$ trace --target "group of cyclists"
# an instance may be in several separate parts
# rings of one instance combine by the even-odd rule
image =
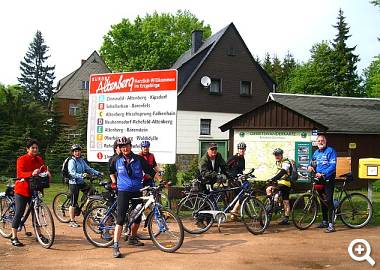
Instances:
[[[337,156],[335,150],[327,145],[327,141],[325,135],[319,135],[316,142],[318,149],[313,153],[312,160],[308,167],[308,171],[316,176],[323,185],[322,189],[318,191],[326,199],[327,205],[322,204],[322,213],[323,219],[318,228],[326,228],[326,232],[330,233],[335,231],[334,224],[334,217],[333,194],[335,185],[336,169],[336,162]],[[199,170],[202,181],[201,190],[207,192],[206,186],[208,183],[212,187],[224,174],[226,178],[232,178],[244,173],[245,167],[245,159],[244,157],[247,146],[243,141],[237,144],[238,152],[225,162],[221,155],[217,150],[217,144],[213,143],[209,143],[207,152],[203,155],[199,162]],[[273,152],[277,172],[268,181],[269,185],[266,189],[266,195],[271,195],[277,187],[281,195],[284,209],[284,216],[278,225],[289,225],[290,205],[289,198],[292,184],[290,180],[291,162],[287,157],[284,157],[284,151],[280,148],[276,148]],[[239,200],[230,212],[232,216],[238,216]],[[197,220],[197,226],[201,227],[205,226],[201,220]]]
[[[141,153],[135,154],[132,150],[132,143],[130,139],[124,136],[117,139],[114,144],[114,154],[108,162],[111,182],[111,186],[118,191],[117,202],[117,214],[116,225],[114,234],[113,257],[117,258],[121,256],[120,243],[122,229],[130,203],[134,206],[138,205],[139,200],[131,200],[142,196],[141,190],[145,185],[153,186],[155,178],[160,179],[159,168],[153,155],[150,151],[150,141],[142,141],[141,146]],[[44,169],[51,180],[51,175],[43,160],[38,153],[39,142],[32,139],[25,144],[27,153],[17,159],[17,178],[21,178],[15,182],[15,195],[16,211],[12,226],[11,245],[18,246],[24,245],[18,240],[17,231],[21,219],[31,196],[29,182],[22,180],[37,175]],[[325,135],[319,135],[317,139],[318,149],[314,152],[312,160],[308,168],[308,172],[314,172],[316,177],[324,183],[324,188],[320,191],[326,199],[328,207],[322,205],[323,220],[318,228],[326,228],[326,232],[334,232],[333,215],[333,195],[335,183],[336,161],[336,153],[334,149],[327,146],[327,141]],[[217,181],[241,175],[245,169],[245,154],[247,146],[243,141],[237,144],[238,153],[229,158],[226,162],[218,151],[217,143],[210,143],[206,153],[199,159],[199,176],[202,180],[201,191],[207,192],[207,185],[213,186]],[[80,227],[75,218],[75,209],[78,204],[79,191],[85,188],[84,178],[89,174],[102,176],[102,173],[92,168],[86,163],[81,154],[82,148],[79,144],[74,144],[71,148],[71,157],[68,163],[70,199],[69,213],[70,217],[69,226],[75,228]],[[267,195],[271,195],[276,185],[279,189],[283,199],[284,217],[279,224],[288,226],[290,210],[289,197],[291,188],[290,175],[290,160],[284,156],[284,151],[277,147],[273,152],[277,171],[271,179],[270,184],[266,190]],[[141,246],[145,245],[136,236],[142,219],[137,219],[132,226],[130,236],[127,243],[134,246]],[[238,201],[230,212],[234,217],[239,216],[239,203]],[[197,226],[204,226],[201,220],[197,220]]]

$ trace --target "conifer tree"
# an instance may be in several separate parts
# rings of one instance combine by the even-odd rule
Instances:
[[[354,53],[356,46],[350,48],[347,44],[348,38],[352,36],[348,34],[350,29],[345,21],[345,17],[343,16],[343,12],[340,8],[338,16],[338,21],[336,25],[332,26],[338,30],[335,38],[332,43],[333,50],[332,55],[332,61],[334,64],[334,68],[332,71],[332,75],[335,83],[334,88],[334,95],[339,96],[359,96],[363,95],[359,87],[360,79],[357,73],[357,64],[359,60],[359,56]]]
[[[45,43],[41,32],[37,31],[33,40],[30,45],[26,54],[23,61],[20,62],[21,76],[17,79],[21,85],[25,90],[25,91],[33,96],[35,100],[40,102],[47,107],[49,106],[49,103],[53,94],[53,82],[55,78],[54,74],[55,66],[50,66],[45,63],[51,55],[47,55],[49,48]]]

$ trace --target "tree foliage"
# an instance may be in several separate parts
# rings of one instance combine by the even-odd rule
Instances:
[[[377,55],[371,63],[369,67],[364,70],[365,84],[364,83],[365,92],[367,93],[368,97],[375,97],[379,98],[380,96],[380,55]]]
[[[357,63],[359,59],[358,55],[354,54],[356,46],[350,48],[347,44],[347,41],[350,36],[348,26],[343,15],[343,11],[339,9],[338,22],[333,27],[337,29],[337,33],[332,42],[324,41],[314,44],[310,51],[311,55],[310,59],[306,62],[301,64],[297,64],[291,54],[288,53],[282,64],[282,71],[280,76],[274,70],[274,66],[278,66],[273,59],[271,69],[272,75],[278,83],[277,91],[282,92],[325,95],[332,96],[364,96],[365,93],[361,84],[361,80],[357,72]]]
[[[17,79],[23,87],[27,93],[34,97],[35,100],[40,102],[46,106],[48,106],[50,100],[53,94],[53,82],[55,78],[54,74],[55,66],[49,66],[45,63],[50,56],[46,55],[48,51],[48,47],[45,43],[41,32],[37,31],[33,40],[30,45],[26,54],[23,61],[20,62],[21,76]]]
[[[276,92],[289,92],[288,86],[290,77],[297,66],[297,64],[292,54],[288,52],[282,61],[275,55],[271,58],[269,54],[270,53],[266,53],[265,57],[264,57],[262,66],[267,73],[271,76],[271,78],[275,80],[277,84]]]
[[[203,30],[203,35],[205,39],[211,35],[211,30],[210,26],[205,24],[188,11],[183,11],[179,10],[175,15],[168,13],[159,14],[155,12],[152,14],[146,14],[144,18],[138,17],[132,22],[125,18],[119,23],[112,26],[110,31],[105,36],[100,51],[101,55],[107,64],[112,70],[117,71],[152,70],[166,69],[171,67],[178,58],[183,53],[191,47],[191,34],[193,30]]]
[[[331,73],[333,66],[331,55],[332,50],[327,41],[323,41],[314,45],[311,50],[311,58],[308,62],[301,65],[294,70],[290,79],[289,80],[288,88],[289,92],[294,93],[313,94],[328,95],[332,95],[334,91],[334,81],[333,77]]]
[[[28,138],[37,138],[41,145],[40,150],[43,155],[44,151],[49,142],[49,138],[45,135],[50,131],[51,124],[48,120],[50,119],[50,113],[36,101],[27,93],[18,85],[12,86],[8,86],[0,85],[0,113],[1,117],[0,126],[0,148],[2,153],[0,159],[0,173],[9,176],[15,176],[15,162],[17,157],[25,153],[25,144]]]
[[[332,26],[338,30],[335,38],[332,43],[333,50],[332,51],[332,57],[333,67],[332,71],[335,84],[333,94],[337,96],[361,96],[360,79],[357,73],[357,64],[359,60],[359,56],[354,53],[356,46],[352,47],[348,47],[347,42],[348,38],[352,36],[348,34],[350,29],[345,21],[345,17],[343,16],[343,12],[340,8],[339,12],[337,25]]]

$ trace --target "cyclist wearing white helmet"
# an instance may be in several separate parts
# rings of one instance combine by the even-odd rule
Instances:
[[[237,146],[238,152],[234,155],[228,159],[227,164],[228,170],[231,176],[235,177],[236,176],[239,174],[243,174],[243,172],[245,169],[245,159],[244,157],[247,146],[246,145],[244,142],[241,142],[237,144]]]
[[[230,175],[230,176],[235,177],[240,174],[244,174],[243,173],[245,169],[245,159],[244,157],[247,146],[244,142],[241,142],[237,144],[237,146],[238,152],[227,160],[227,169]],[[239,216],[238,210],[240,205],[240,201],[237,201],[233,208],[230,212],[232,216],[231,217],[233,218]],[[235,195],[237,195],[239,191],[235,191]]]
[[[119,248],[119,241],[121,237],[122,228],[124,224],[126,214],[128,210],[130,201],[134,209],[140,201],[131,199],[142,197],[142,192],[139,190],[143,187],[142,182],[144,173],[154,176],[155,172],[149,168],[149,166],[145,159],[140,156],[135,154],[131,150],[132,146],[131,139],[124,137],[120,137],[117,142],[121,150],[121,154],[117,156],[113,167],[110,168],[111,172],[111,179],[113,183],[117,183],[118,194],[117,199],[117,217],[114,238],[113,255],[116,259],[121,256]],[[143,246],[144,244],[137,239],[136,235],[142,218],[140,216],[131,227],[131,235],[128,239],[128,245]]]
[[[149,174],[145,174],[144,177],[143,182],[143,186],[154,186],[154,177],[158,177],[156,178],[159,180],[160,180],[160,176],[158,175],[159,169],[159,168],[156,162],[154,154],[150,152],[150,142],[148,141],[142,141],[141,144],[141,152],[138,154],[141,156],[147,161],[150,167],[150,169],[154,170],[156,172],[155,176],[152,178]]]
[[[100,176],[102,174],[89,166],[84,160],[81,155],[82,147],[78,144],[73,144],[71,150],[72,158],[68,162],[69,182],[70,198],[70,202],[69,213],[70,219],[69,226],[76,228],[80,226],[75,220],[75,209],[78,205],[79,190],[86,190],[87,186],[84,180],[88,173]]]
[[[283,157],[284,151],[280,148],[276,148],[273,152],[276,162],[277,173],[270,180],[278,183],[278,187],[280,191],[283,200],[284,210],[284,216],[283,220],[279,222],[279,225],[290,225],[289,221],[290,207],[289,199],[291,187],[291,183],[289,177],[290,175],[291,163],[289,159]],[[274,187],[272,184],[266,190],[267,195],[272,195]]]

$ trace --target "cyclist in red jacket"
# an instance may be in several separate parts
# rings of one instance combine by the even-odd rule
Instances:
[[[141,143],[141,147],[142,151],[138,154],[141,156],[148,162],[150,169],[152,169],[156,172],[155,179],[156,177],[159,181],[160,180],[160,176],[158,175],[159,169],[155,159],[154,154],[150,153],[150,142],[148,141],[142,141]],[[154,178],[152,178],[149,174],[145,174],[144,177],[143,182],[143,186],[154,186]]]
[[[27,142],[26,146],[27,154],[20,156],[17,160],[17,164],[16,168],[17,172],[17,178],[29,178],[37,175],[42,172],[43,168],[47,168],[38,153],[39,144],[37,140],[32,139]],[[14,246],[23,246],[23,244],[18,240],[17,236],[18,228],[20,224],[21,219],[25,211],[27,204],[30,203],[31,194],[31,190],[29,185],[29,181],[23,179],[15,181],[15,201],[16,211],[15,216],[12,223],[12,231],[11,244]],[[47,171],[50,179],[51,179],[51,174]]]

